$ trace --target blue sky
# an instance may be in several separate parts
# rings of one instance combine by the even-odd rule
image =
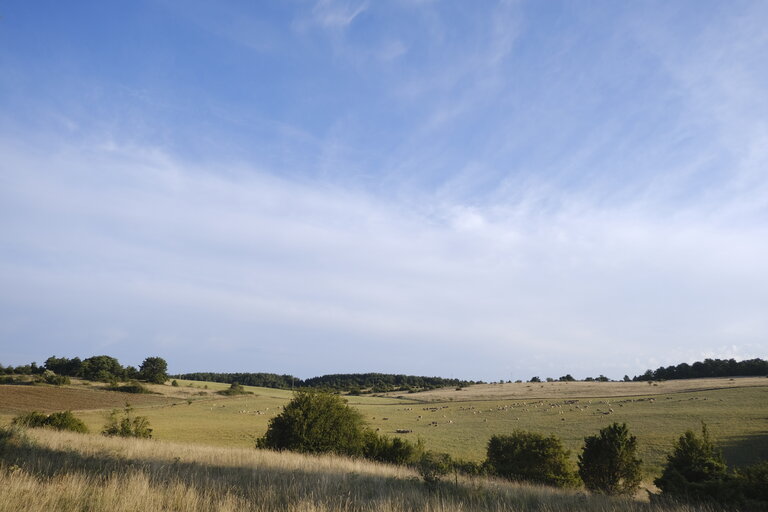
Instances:
[[[17,364],[58,356],[110,354],[132,365],[152,354],[167,358],[172,371],[270,371],[307,377],[326,373],[377,371],[483,379],[638,374],[648,368],[711,357],[765,357],[768,346],[768,98],[768,5],[763,2],[379,1],[294,1],[278,2],[2,2],[0,14],[0,363]]]

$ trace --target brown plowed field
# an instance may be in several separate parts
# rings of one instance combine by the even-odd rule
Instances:
[[[139,394],[130,394],[111,391],[65,387],[21,385],[0,385],[0,414],[16,414],[29,411],[52,412],[66,410],[85,410],[119,408],[123,407],[127,402],[134,406],[146,406],[168,404],[178,400],[159,395]]]

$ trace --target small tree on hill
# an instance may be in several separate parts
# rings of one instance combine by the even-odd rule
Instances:
[[[581,454],[578,458],[579,473],[587,489],[596,492],[613,495],[624,494],[633,494],[638,488],[642,478],[641,469],[641,460],[636,457],[637,447],[637,440],[635,436],[630,435],[626,424],[615,423],[600,430],[598,435],[589,436],[585,438],[585,443]]]
[[[487,449],[487,461],[494,474],[513,480],[525,481],[561,487],[572,487],[578,485],[578,479],[571,467],[569,460],[569,451],[564,448],[560,439],[553,435],[546,437],[537,433],[516,430],[510,435],[494,435],[489,441]]]
[[[293,399],[286,405],[281,413],[270,420],[266,434],[257,440],[257,447],[279,450],[287,450],[310,453],[325,453],[330,452],[347,455],[360,455],[363,451],[365,426],[361,414],[355,409],[349,407],[344,399],[335,394],[313,390],[304,390],[295,392]]]
[[[167,363],[162,357],[147,357],[140,366],[138,373],[140,379],[157,384],[163,384],[168,378],[167,367]]]

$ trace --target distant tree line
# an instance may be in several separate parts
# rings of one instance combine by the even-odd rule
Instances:
[[[167,370],[167,362],[161,357],[147,357],[138,369],[132,366],[122,366],[116,358],[104,355],[99,355],[82,360],[78,357],[71,358],[50,356],[41,367],[35,362],[15,367],[11,366],[6,367],[0,364],[0,374],[35,375],[42,375],[47,371],[60,376],[75,377],[93,381],[109,382],[135,380],[143,380],[149,382],[161,384],[168,379]]]
[[[696,362],[692,364],[682,363],[675,366],[661,367],[655,370],[648,369],[643,375],[636,376],[631,380],[638,381],[667,380],[715,377],[754,376],[768,376],[768,361],[757,358],[738,362],[734,359],[706,359],[701,362]]]
[[[171,378],[190,380],[219,382],[231,384],[236,383],[244,385],[284,389],[299,388],[305,388],[324,389],[338,391],[348,391],[354,393],[372,392],[377,393],[395,391],[403,391],[426,390],[444,387],[462,387],[482,382],[477,381],[431,377],[376,373],[348,374],[333,374],[310,378],[305,380],[289,375],[280,375],[268,373],[227,373],[197,372],[175,375]]]
[[[196,372],[173,375],[170,378],[198,381],[216,382],[230,384],[236,383],[242,385],[262,387],[282,389],[288,389],[299,386],[302,380],[290,375],[280,375],[272,373],[226,373],[204,372]]]

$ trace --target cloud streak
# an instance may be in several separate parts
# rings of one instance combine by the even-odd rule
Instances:
[[[697,223],[694,216],[663,220],[633,208],[605,210],[593,207],[565,208],[545,214],[521,209],[478,208],[458,203],[433,205],[431,212],[383,202],[363,192],[280,179],[246,168],[229,170],[225,179],[220,169],[196,168],[156,151],[119,147],[45,158],[3,150],[10,157],[4,167],[3,258],[0,262],[5,304],[37,309],[44,318],[65,310],[83,328],[70,327],[63,337],[104,339],[119,331],[136,350],[149,350],[154,340],[185,340],[218,353],[223,367],[243,349],[269,354],[264,361],[272,371],[290,370],[303,375],[345,369],[398,371],[399,357],[387,355],[390,350],[407,350],[416,356],[407,366],[418,373],[451,373],[486,379],[512,374],[523,379],[521,360],[540,353],[554,354],[539,368],[567,368],[573,364],[596,371],[639,372],[637,364],[616,363],[615,355],[625,352],[627,360],[650,361],[670,345],[710,354],[735,340],[747,356],[763,343],[768,274],[763,263],[768,253],[766,228]],[[280,361],[270,347],[285,344],[322,352],[328,343],[349,347],[356,363]],[[30,328],[51,351],[50,331],[30,321],[5,335],[18,335]],[[434,359],[441,352],[463,354],[459,364]],[[195,327],[205,317],[205,335]],[[183,359],[175,364],[188,368],[193,362]]]

